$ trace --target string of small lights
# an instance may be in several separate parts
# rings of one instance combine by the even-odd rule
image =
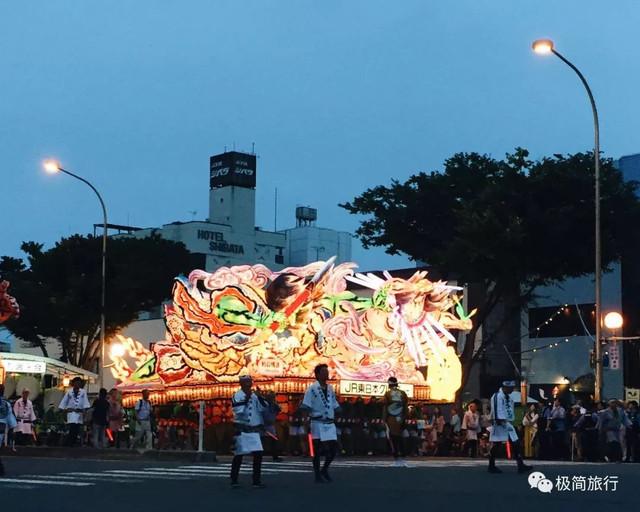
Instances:
[[[577,337],[582,337],[582,335],[575,334],[574,336],[566,337],[562,340],[543,345],[529,349],[514,353],[520,353],[520,354],[532,352],[536,352],[547,349],[551,349],[559,346],[564,343],[569,343],[573,339]]]
[[[521,336],[521,340],[528,337],[531,337],[532,334],[538,334],[541,329],[544,325],[548,325],[558,316],[566,310],[569,306],[568,304],[565,304],[553,313],[551,315],[548,319],[541,323],[534,329],[528,332]]]

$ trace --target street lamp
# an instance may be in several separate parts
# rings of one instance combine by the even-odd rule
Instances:
[[[623,318],[621,314],[615,311],[613,311],[606,314],[604,318],[604,324],[606,328],[612,331],[619,329],[623,326]]]
[[[602,276],[601,265],[600,192],[600,154],[598,113],[593,95],[587,81],[579,69],[556,50],[553,41],[549,39],[540,39],[533,42],[532,47],[535,52],[542,55],[553,54],[570,67],[578,76],[586,90],[592,110],[594,127],[594,155],[595,177],[595,291],[595,357],[596,361],[595,368],[595,390],[594,397],[596,401],[601,401],[601,396],[603,369],[602,365],[601,332],[601,280]]]
[[[100,361],[98,366],[99,374],[99,385],[102,389],[104,382],[104,374],[103,369],[105,353],[105,333],[106,275],[106,258],[107,236],[107,211],[103,200],[97,189],[87,180],[61,167],[58,161],[48,159],[43,162],[43,167],[48,173],[55,174],[61,172],[66,174],[83,182],[91,188],[98,198],[103,212],[103,226],[102,249],[102,280],[101,303],[100,336]]]

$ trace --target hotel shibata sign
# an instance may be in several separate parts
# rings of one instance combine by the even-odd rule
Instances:
[[[223,232],[210,231],[208,230],[197,230],[197,239],[202,240],[209,241],[209,252],[217,252],[237,254],[243,255],[245,253],[243,245],[239,244],[228,243],[224,238]]]

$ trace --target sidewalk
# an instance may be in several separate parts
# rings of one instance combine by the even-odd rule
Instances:
[[[217,462],[216,453],[211,451],[204,452],[180,450],[153,450],[143,451],[123,449],[104,449],[100,450],[89,447],[77,447],[73,448],[63,447],[49,447],[17,446],[15,452],[5,449],[0,450],[0,456],[5,457],[41,457],[87,459],[116,460],[155,460],[189,462]]]

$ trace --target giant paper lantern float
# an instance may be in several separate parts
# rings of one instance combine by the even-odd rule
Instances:
[[[9,295],[8,291],[10,284],[8,281],[0,279],[0,325],[10,319],[19,317],[20,312],[18,304],[15,298]]]
[[[430,399],[451,401],[461,382],[461,368],[451,330],[470,330],[471,320],[460,305],[459,288],[441,281],[431,282],[424,271],[417,271],[408,279],[401,279],[384,272],[383,276],[355,273],[356,263],[333,264],[333,258],[326,262],[319,261],[302,267],[290,267],[275,273],[263,265],[223,267],[212,273],[196,270],[175,280],[172,303],[164,308],[168,339],[153,344],[148,350],[135,340],[119,336],[126,350],[122,357],[112,356],[112,373],[123,389],[149,388],[163,391],[166,400],[212,398],[204,389],[218,388],[218,396],[228,396],[236,388],[239,375],[249,374],[265,388],[288,393],[302,393],[319,362],[328,364],[338,379],[365,381],[384,381],[392,375],[403,383],[428,387]],[[357,296],[346,288],[348,281],[371,290],[371,297]],[[278,388],[267,383],[280,382]]]

